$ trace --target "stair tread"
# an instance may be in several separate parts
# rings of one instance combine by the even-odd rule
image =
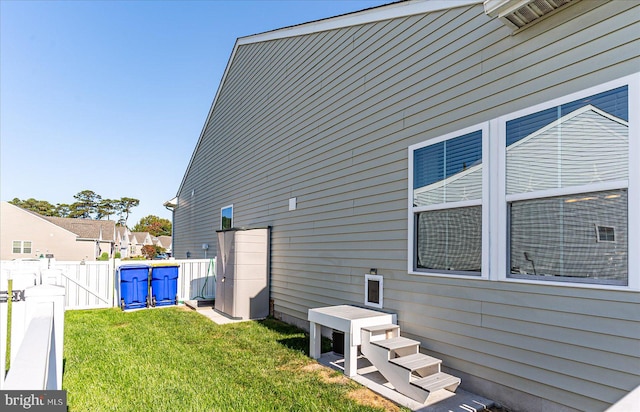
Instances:
[[[378,325],[362,327],[361,329],[366,331],[375,332],[386,331],[388,330],[399,329],[399,326],[394,324],[384,324],[382,325]]]
[[[461,380],[457,377],[447,374],[443,372],[441,372],[422,378],[411,381],[412,384],[430,392],[438,390],[454,384],[459,384]]]
[[[399,336],[400,337],[395,337],[388,339],[376,341],[370,343],[389,350],[394,350],[398,349],[412,346],[416,345],[420,345],[420,342],[415,340]]]
[[[397,357],[389,361],[408,370],[413,371],[422,368],[440,364],[442,360],[420,353]]]

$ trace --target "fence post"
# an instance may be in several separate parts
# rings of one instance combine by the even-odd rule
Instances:
[[[2,268],[0,268],[0,345],[0,390],[4,388],[5,373],[7,341],[8,331],[8,321],[7,319],[8,311],[9,271]]]
[[[119,285],[119,281],[117,273],[118,269],[122,263],[122,259],[114,259],[113,263],[113,267],[110,268],[109,275],[110,282],[112,286],[112,307],[120,307]]]
[[[54,336],[56,373],[56,389],[61,391],[62,387],[64,327],[65,297],[65,289],[63,286],[49,285],[40,285],[25,289],[25,298],[27,305],[27,319],[30,320],[34,316],[37,307],[39,303],[53,302]]]

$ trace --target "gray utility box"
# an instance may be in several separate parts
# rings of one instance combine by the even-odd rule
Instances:
[[[269,248],[270,228],[257,228],[255,229],[231,229],[217,232],[216,286],[215,301],[215,310],[237,319],[258,319],[267,317],[269,313]]]

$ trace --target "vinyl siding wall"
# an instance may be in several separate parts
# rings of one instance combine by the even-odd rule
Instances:
[[[203,257],[202,243],[209,243],[209,256],[215,254],[216,230],[220,228],[220,207],[234,204],[234,227],[272,226],[271,293],[276,313],[285,318],[306,321],[308,308],[348,303],[363,304],[365,272],[374,267],[384,276],[384,309],[397,313],[403,334],[420,340],[424,349],[442,358],[446,366],[463,372],[465,385],[518,410],[603,410],[640,383],[640,293],[635,292],[411,275],[407,274],[407,146],[630,74],[640,70],[640,7],[634,1],[581,1],[515,34],[498,21],[485,15],[481,4],[305,35],[237,46],[215,104],[181,185],[174,221],[174,250],[176,258]],[[297,210],[288,211],[288,199],[297,197]],[[529,396],[542,399],[524,404]]]

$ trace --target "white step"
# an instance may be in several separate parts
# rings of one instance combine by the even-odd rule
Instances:
[[[374,333],[379,332],[385,332],[399,330],[399,325],[391,324],[382,324],[384,325],[379,325],[363,327],[360,329]]]
[[[454,393],[460,383],[461,379],[447,374],[443,372],[439,372],[439,373],[415,380],[412,381],[411,384],[431,393],[432,392],[442,389],[446,389]]]
[[[403,337],[399,336],[388,339],[370,342],[372,343],[370,344],[380,347],[389,351],[389,359],[397,357],[405,356],[418,353],[420,344],[420,342],[415,340],[410,339]]]
[[[400,336],[389,339],[379,341],[371,342],[373,344],[380,347],[390,350],[395,350],[404,348],[412,346],[419,346],[421,342]]]
[[[426,377],[440,372],[440,368],[441,360],[421,353],[414,354],[391,359],[390,362],[407,370],[411,373],[414,373],[420,377]]]
[[[378,341],[400,336],[399,330],[399,326],[394,324],[383,324],[381,325],[377,325],[362,327],[361,330],[362,341]]]
[[[361,328],[361,352],[398,392],[403,394],[420,403],[424,403],[432,392],[444,389],[454,392],[460,383],[460,379],[446,374],[440,371],[441,360],[429,356],[419,352],[420,342],[416,340],[401,337],[398,325],[387,324],[385,325],[377,325]]]

